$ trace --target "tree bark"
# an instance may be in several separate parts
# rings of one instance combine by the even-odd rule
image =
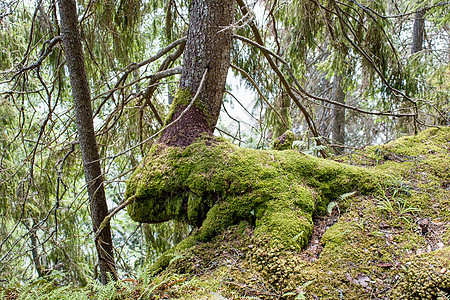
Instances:
[[[277,108],[281,115],[281,117],[289,123],[290,111],[290,99],[286,92],[281,92],[279,96],[277,98],[275,103],[275,107]],[[279,137],[288,130],[291,128],[287,128],[279,118],[276,118],[277,121],[274,127],[274,131],[275,133],[273,137],[275,138]]]
[[[97,143],[96,144],[90,93],[84,62],[84,58],[78,26],[76,3],[74,0],[60,0],[58,5],[60,14],[63,43],[72,90],[78,133],[78,139],[82,156],[84,170],[90,203],[91,216],[93,223],[94,234],[96,233],[104,218],[108,215],[108,211],[103,183],[103,177],[100,164]],[[109,223],[99,234],[95,241],[98,257],[98,264],[100,272],[100,281],[105,285],[108,281],[110,276],[115,279],[115,267],[111,234]]]
[[[39,242],[38,243],[38,238],[36,234],[36,222],[34,218],[33,220],[33,225],[30,227],[28,220],[24,220],[25,225],[29,231],[30,236],[31,248],[32,259],[39,277],[42,277],[46,275],[44,271],[44,267],[41,262],[41,258],[38,252]]]
[[[166,121],[166,125],[176,119],[182,113],[198,90],[203,74],[207,69],[207,74],[201,91],[193,106],[188,110],[178,122],[164,131],[160,137],[159,141],[171,146],[186,146],[190,144],[198,137],[205,133],[212,134],[218,119],[222,103],[228,69],[230,65],[230,54],[232,42],[232,30],[227,27],[232,24],[234,15],[233,0],[193,0],[190,9],[190,21],[185,52],[183,59],[183,68],[178,92],[171,109],[173,112]],[[184,99],[181,92],[189,92],[190,98]]]
[[[411,54],[415,54],[423,49],[424,27],[424,18],[425,10],[420,10],[416,12],[415,17],[413,29],[413,40],[411,50]]]
[[[345,145],[345,108],[333,104],[332,111],[332,137],[333,143],[340,145]],[[342,89],[341,83],[342,79],[341,76],[335,76],[333,86],[333,100],[340,103],[345,104],[345,94]],[[343,147],[334,147],[333,151],[336,156],[343,153],[344,149]]]

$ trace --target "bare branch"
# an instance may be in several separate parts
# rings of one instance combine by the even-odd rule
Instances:
[[[100,110],[104,104],[113,94],[115,90],[114,89],[118,87],[125,81],[130,73],[150,63],[155,61],[161,57],[180,44],[185,43],[187,37],[183,37],[173,42],[164,48],[160,50],[153,56],[148,59],[138,63],[131,64],[123,70],[124,73],[117,82],[113,90],[106,96],[101,105],[99,106],[94,114],[94,118],[100,111]]]
[[[97,239],[102,230],[108,225],[113,216],[130,204],[133,202],[134,202],[136,196],[134,195],[133,195],[125,201],[123,201],[120,205],[116,207],[105,217],[100,225],[97,230],[95,234],[95,238]]]
[[[160,78],[156,76],[151,78],[149,85],[145,92],[143,96],[144,103],[141,107],[149,106],[156,118],[162,127],[164,123],[158,112],[156,108],[151,101],[151,99],[155,91],[157,86],[155,85],[159,80],[163,78],[163,77]],[[179,58],[184,51],[186,42],[182,42],[177,50],[166,58],[161,65],[157,73],[164,71]],[[141,110],[140,121],[140,127],[142,127],[142,112]],[[175,74],[171,74],[170,76]]]
[[[238,140],[238,141],[243,143],[246,144],[246,142],[235,136],[234,136],[231,134],[225,131],[224,130],[217,127],[215,127],[215,129],[224,134],[236,140]]]

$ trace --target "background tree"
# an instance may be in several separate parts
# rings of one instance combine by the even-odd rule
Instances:
[[[98,264],[100,272],[100,282],[106,284],[110,278],[115,279],[116,275],[112,240],[109,222],[101,228],[100,225],[108,214],[108,210],[103,183],[103,178],[95,135],[90,92],[84,64],[84,59],[78,25],[76,2],[72,0],[63,0],[58,3],[61,20],[62,39],[71,83],[78,133],[78,141],[81,151],[86,182],[89,196],[90,209],[95,237],[95,242],[98,258]]]

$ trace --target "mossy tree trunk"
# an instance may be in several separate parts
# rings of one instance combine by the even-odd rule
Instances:
[[[78,139],[82,156],[84,171],[90,203],[91,216],[93,224],[94,234],[98,231],[100,225],[108,212],[103,182],[103,178],[95,135],[89,85],[87,80],[80,34],[78,28],[78,24],[76,2],[73,0],[62,0],[58,2],[61,21],[61,31],[63,34],[63,45],[69,73],[72,90],[78,133]],[[115,266],[113,254],[113,247],[109,222],[100,232],[95,241],[98,257],[98,262],[100,273],[100,279],[103,284],[107,283],[110,277],[115,278]]]
[[[223,97],[228,69],[230,65],[230,55],[232,40],[232,32],[229,26],[233,23],[234,9],[234,2],[230,0],[192,0],[190,12],[190,21],[185,52],[183,60],[183,69],[180,81],[179,90],[172,105],[171,112],[166,120],[167,124],[178,118],[189,104],[199,88],[204,73],[207,72],[202,88],[193,106],[183,115],[181,119],[163,132],[159,141],[172,146],[186,146],[191,144],[196,138],[205,133],[213,133],[219,115]]]

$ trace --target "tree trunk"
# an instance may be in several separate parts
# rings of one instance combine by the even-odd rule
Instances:
[[[103,177],[100,164],[97,144],[96,143],[90,93],[85,67],[80,35],[78,27],[76,4],[75,0],[59,0],[59,8],[63,38],[63,43],[72,90],[78,133],[78,139],[81,151],[85,176],[90,202],[91,216],[93,223],[94,234],[96,232],[104,218],[108,215],[108,211],[103,183]],[[98,237],[95,241],[98,257],[98,262],[100,273],[100,280],[104,285],[109,280],[109,276],[115,277],[115,267],[110,227],[109,223],[100,233]]]
[[[228,69],[230,65],[230,54],[232,42],[232,31],[228,26],[232,24],[234,13],[233,0],[193,0],[190,9],[190,21],[185,52],[183,60],[183,69],[179,89],[172,105],[170,114],[166,121],[166,125],[177,118],[189,104],[199,88],[205,69],[207,74],[202,88],[193,106],[185,113],[181,119],[162,133],[159,141],[168,145],[177,146],[186,146],[190,144],[198,137],[205,133],[212,134],[218,119],[222,103]]]
[[[411,50],[411,54],[415,54],[423,49],[424,27],[424,18],[425,10],[420,10],[416,12],[415,17],[413,29],[413,40]]]
[[[289,122],[290,114],[290,99],[288,94],[284,92],[283,92],[277,97],[276,101],[274,105],[276,109],[280,112],[282,118],[287,121],[289,126],[290,126]],[[273,138],[275,138],[279,137],[288,130],[288,129],[278,117],[274,117],[276,118],[276,122],[274,128],[274,133]]]
[[[345,109],[337,105],[333,105],[332,112],[332,137],[333,143],[340,145],[344,145],[345,141]],[[342,89],[341,83],[342,79],[341,76],[335,76],[333,86],[333,101],[341,103],[345,103],[345,94]],[[336,156],[343,153],[344,149],[343,147],[334,147],[333,151]]]
[[[33,217],[33,224],[30,228],[29,220],[25,220],[23,221],[25,225],[28,230],[30,235],[31,249],[32,259],[39,277],[42,277],[46,275],[44,271],[45,269],[41,262],[41,257],[38,252],[39,242],[38,243],[38,238],[36,232],[37,228],[36,227],[36,221]]]

